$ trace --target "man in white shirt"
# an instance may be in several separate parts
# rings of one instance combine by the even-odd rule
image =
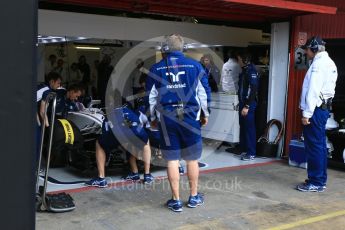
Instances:
[[[308,57],[312,62],[308,70],[304,79],[301,97],[300,106],[302,113],[302,124],[305,126],[303,132],[304,136],[305,152],[307,157],[308,169],[308,179],[303,183],[297,186],[297,190],[304,192],[322,192],[326,189],[327,175],[327,158],[326,135],[325,127],[327,120],[329,117],[329,111],[335,92],[336,81],[338,75],[336,66],[325,50],[325,43],[321,38],[316,36],[309,39],[304,47],[305,50]]]
[[[57,73],[61,76],[63,84],[66,83],[67,80],[66,75],[66,70],[64,66],[64,60],[62,59],[58,59],[57,61],[57,65],[52,71]]]
[[[223,65],[221,77],[222,90],[225,92],[230,93],[234,93],[234,94],[238,92],[238,87],[239,75],[241,74],[242,70],[239,64],[235,53],[234,52],[230,52],[230,56],[228,61]]]

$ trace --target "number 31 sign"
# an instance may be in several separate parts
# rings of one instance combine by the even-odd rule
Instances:
[[[307,56],[304,49],[303,49],[299,47],[295,49],[295,69],[307,69],[308,67],[308,61]]]
[[[300,48],[300,46],[305,45],[306,41],[307,43],[307,33],[305,32],[299,32],[298,37],[298,46],[295,50],[295,69],[307,69],[308,67],[308,62],[307,57],[305,52],[306,51]]]

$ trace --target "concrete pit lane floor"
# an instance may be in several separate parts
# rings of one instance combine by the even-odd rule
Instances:
[[[200,176],[200,192],[205,194],[205,204],[195,209],[184,207],[182,213],[175,213],[165,208],[165,203],[170,197],[170,191],[167,179],[156,179],[152,185],[144,185],[140,183],[123,183],[105,189],[81,190],[71,193],[77,207],[74,211],[66,213],[37,213],[36,229],[42,230],[51,229],[75,230],[80,229],[93,230],[142,229],[213,229],[217,230],[230,229],[345,229],[345,172],[330,169],[327,190],[323,193],[303,193],[295,190],[295,186],[306,178],[306,170],[289,166],[283,161],[271,162],[238,167],[229,167],[204,171]],[[188,185],[187,178],[184,174],[181,178],[181,198],[185,203],[188,198]]]

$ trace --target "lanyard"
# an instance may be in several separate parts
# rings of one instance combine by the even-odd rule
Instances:
[[[172,84],[173,84],[172,75],[170,71],[170,69],[168,63],[168,57],[166,57],[164,58],[167,69],[169,83]],[[172,91],[174,91],[175,92],[177,96],[179,101],[178,103],[179,107],[181,104],[183,108],[183,104],[184,104],[182,100],[182,98],[179,92],[179,90],[178,90],[173,87],[172,86]]]

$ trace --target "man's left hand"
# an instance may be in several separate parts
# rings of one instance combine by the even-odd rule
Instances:
[[[151,128],[154,129],[158,129],[158,122],[156,118],[155,120],[151,121],[150,124]]]
[[[309,118],[303,117],[302,120],[302,124],[305,125],[305,126],[310,124]]]

